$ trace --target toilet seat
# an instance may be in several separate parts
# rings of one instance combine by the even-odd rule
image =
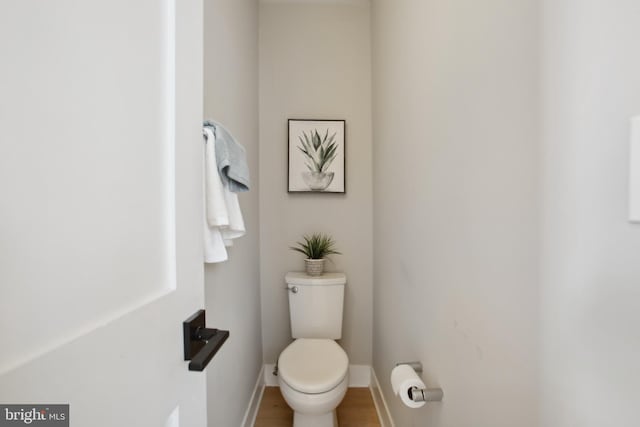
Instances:
[[[316,339],[300,338],[289,345],[281,354],[278,361],[278,375],[285,383],[298,392],[308,394],[320,394],[331,390],[340,384],[348,373],[348,358],[345,352],[334,340],[326,339]]]

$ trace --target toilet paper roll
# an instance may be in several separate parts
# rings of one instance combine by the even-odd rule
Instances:
[[[424,383],[411,366],[402,363],[394,368],[391,373],[391,383],[394,394],[400,397],[400,398],[405,405],[411,408],[419,408],[425,405],[426,402],[414,402],[410,397],[410,391],[413,386],[422,389],[426,388]]]

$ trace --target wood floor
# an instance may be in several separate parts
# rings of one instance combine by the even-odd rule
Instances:
[[[369,388],[349,388],[345,397],[337,409],[338,423],[340,427],[380,427],[380,425]],[[291,427],[293,423],[293,412],[287,405],[282,396],[278,387],[266,387],[264,393],[254,427]]]

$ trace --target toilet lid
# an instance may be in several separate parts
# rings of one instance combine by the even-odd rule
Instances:
[[[345,352],[335,341],[328,339],[307,339],[301,338],[290,344],[281,354],[278,361],[278,374],[290,387],[302,393],[313,394],[323,393],[334,388],[345,378],[348,368],[348,358]]]

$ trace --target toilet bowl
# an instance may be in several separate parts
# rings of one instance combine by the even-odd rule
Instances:
[[[281,392],[286,402],[294,410],[294,427],[337,427],[337,420],[335,410],[344,397],[348,386],[348,358],[345,352],[335,341],[330,339],[300,338],[291,343],[281,354],[278,360],[278,380]]]

